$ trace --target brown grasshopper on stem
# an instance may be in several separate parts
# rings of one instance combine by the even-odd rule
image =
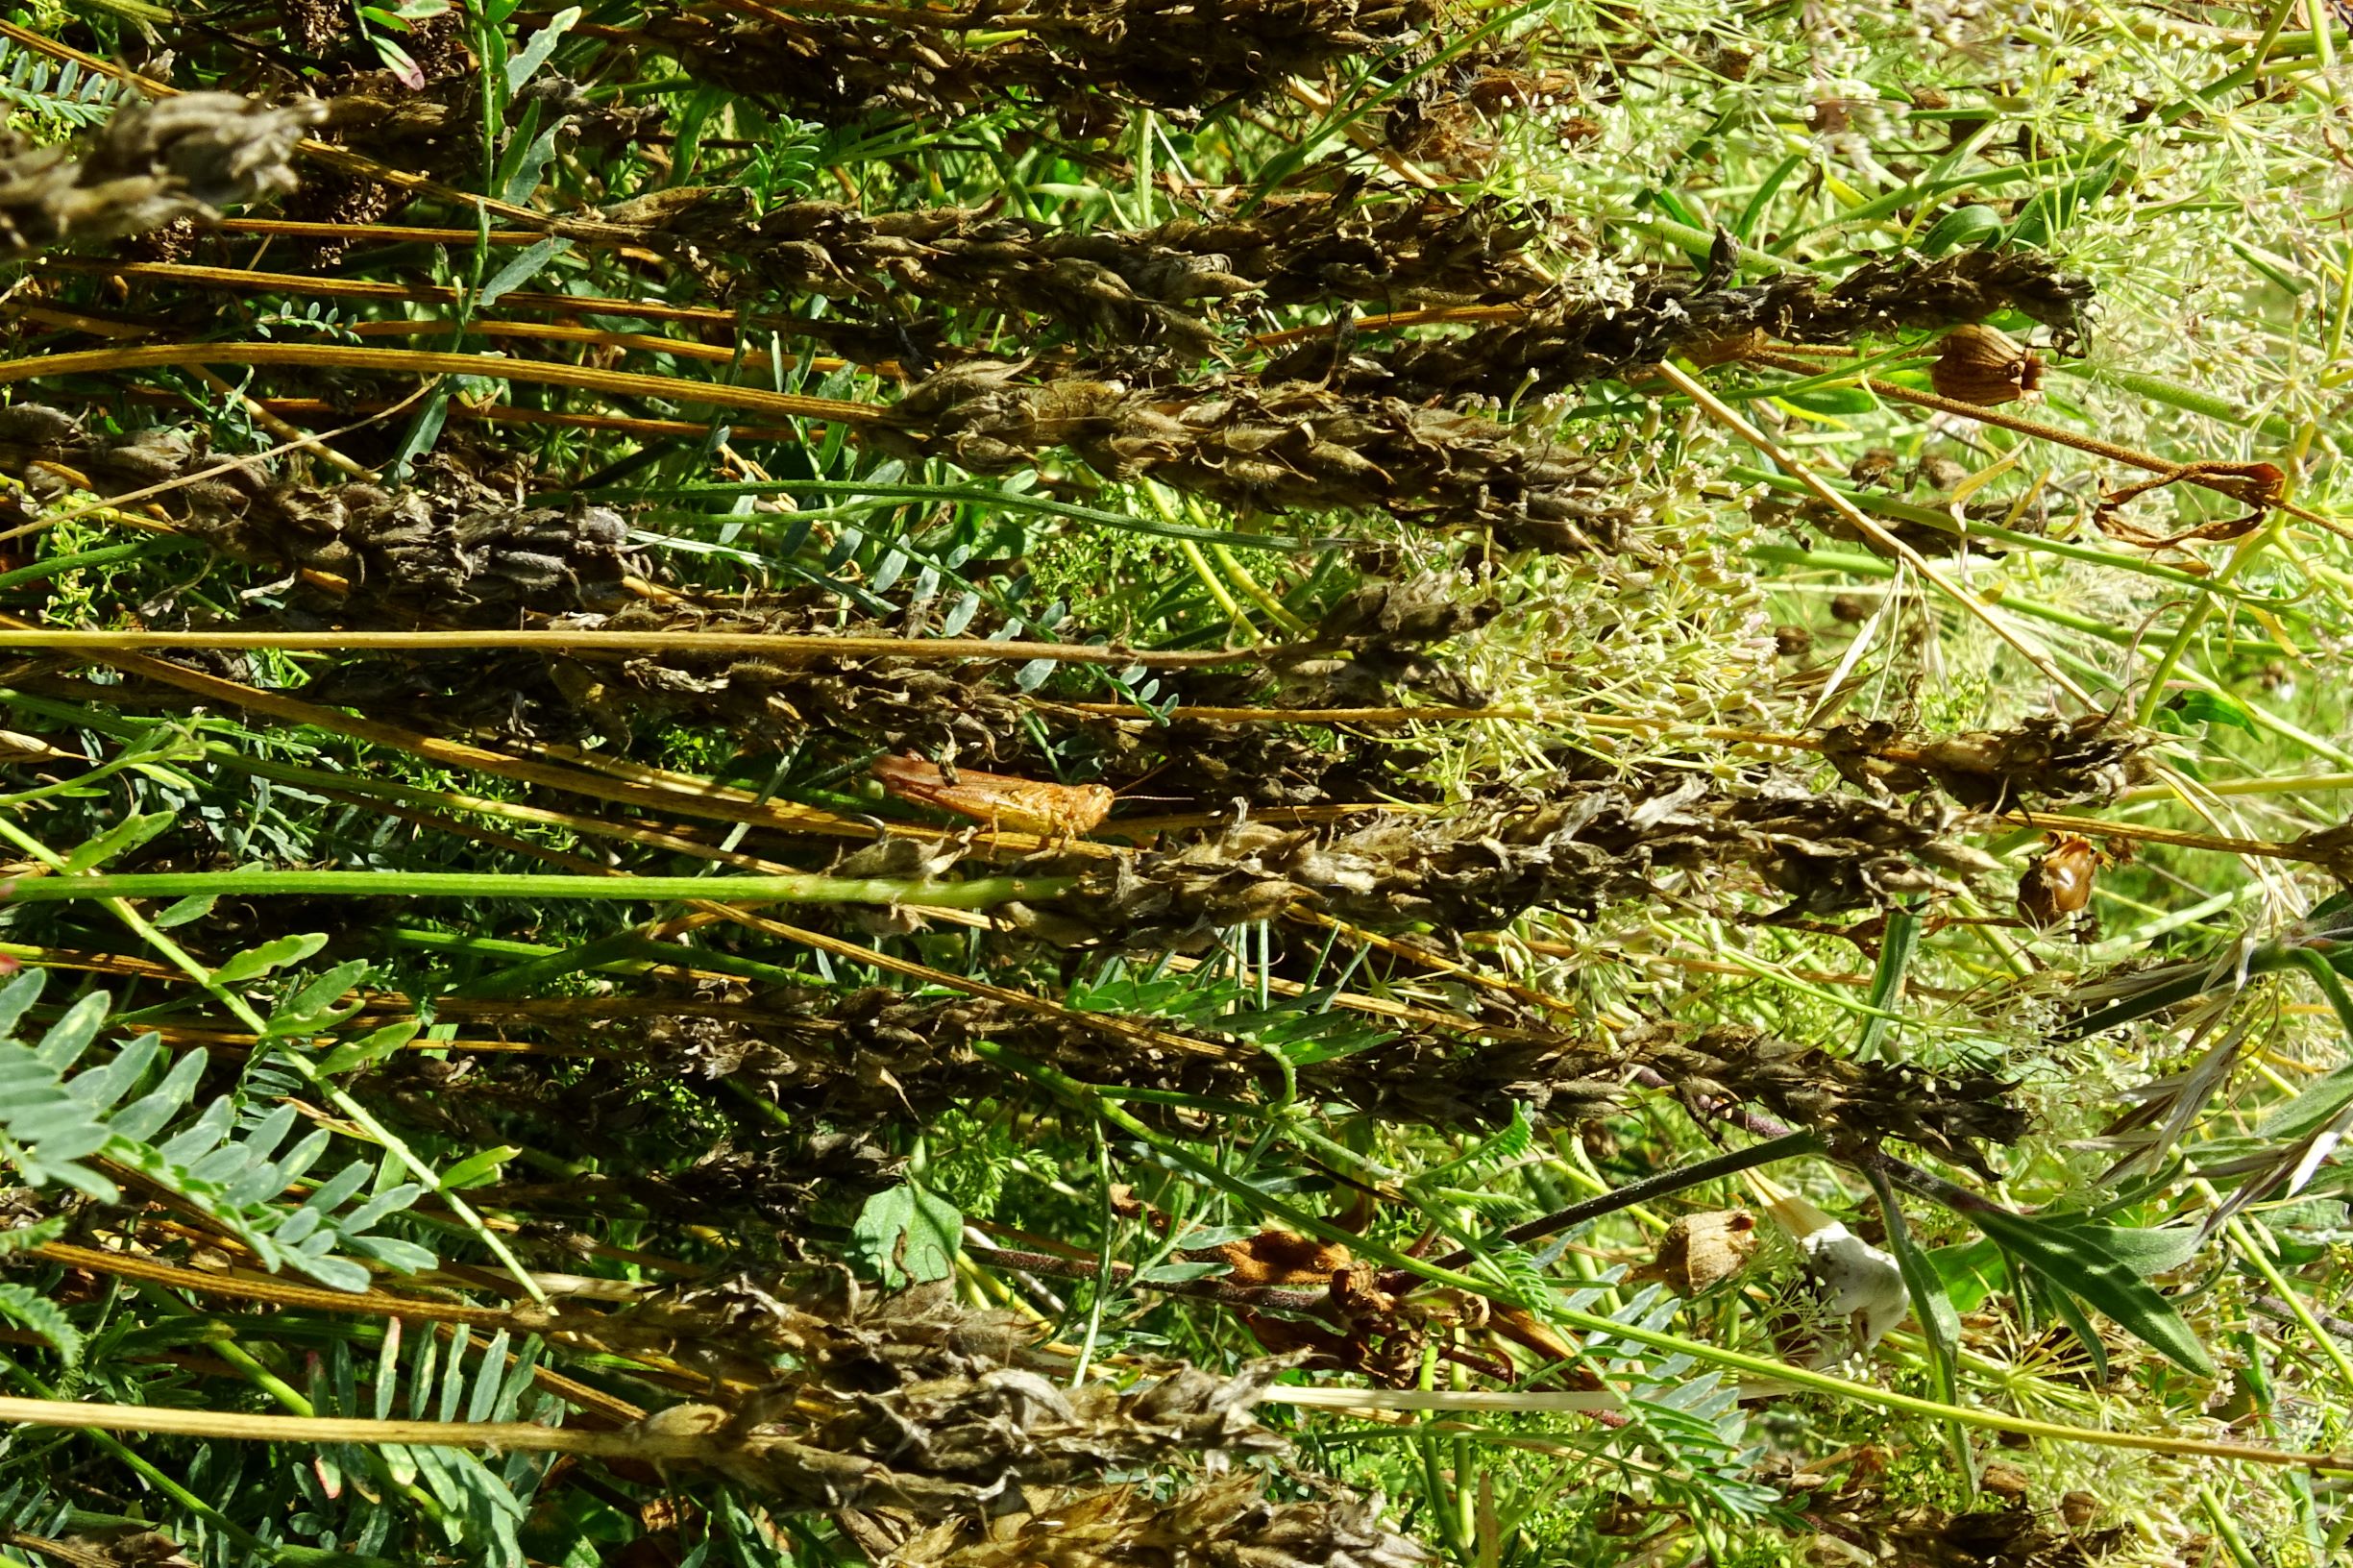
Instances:
[[[965,769],[949,774],[935,764],[914,756],[888,756],[877,759],[870,770],[892,796],[978,820],[994,829],[1024,832],[1049,839],[1080,838],[1100,826],[1115,801],[1114,790],[1099,784],[1070,786]]]

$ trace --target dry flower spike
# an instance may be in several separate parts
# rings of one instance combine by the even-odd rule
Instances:
[[[294,190],[299,183],[288,162],[299,140],[325,113],[324,106],[310,99],[275,109],[233,93],[200,92],[126,105],[87,140],[79,159],[61,148],[35,146],[13,132],[0,133],[0,257],[21,257],[66,241],[114,238],[153,231],[184,216],[217,217],[218,209]]]

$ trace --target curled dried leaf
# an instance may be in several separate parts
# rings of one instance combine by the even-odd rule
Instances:
[[[2199,461],[2104,494],[2095,515],[2096,523],[2110,536],[2146,550],[2174,548],[2183,544],[2225,542],[2250,535],[2286,498],[2288,474],[2269,462]],[[2194,481],[2252,508],[2239,518],[2218,520],[2163,537],[2149,533],[2123,520],[2122,508],[2136,498],[2185,480]]]

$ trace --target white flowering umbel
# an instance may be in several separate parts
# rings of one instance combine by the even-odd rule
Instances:
[[[79,157],[65,148],[36,146],[12,133],[0,132],[0,258],[19,258],[69,240],[101,240],[146,233],[184,216],[215,217],[219,209],[292,190],[299,183],[288,161],[307,128],[324,116],[324,106],[312,99],[274,108],[236,94],[206,92],[129,105],[92,135]]]

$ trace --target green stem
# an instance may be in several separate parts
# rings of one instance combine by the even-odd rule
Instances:
[[[2147,676],[2148,685],[2135,719],[2142,727],[2149,727],[2165,699],[2169,677],[2213,613],[2214,600],[2203,596],[2192,605]],[[2239,546],[2213,579],[2218,588],[2227,587],[2240,572],[2277,538],[2287,520],[2285,514],[2274,514],[2269,523]]]
[[[2316,1321],[2300,1293],[2294,1289],[2264,1253],[2253,1231],[2241,1216],[2234,1216],[2226,1224],[2226,1231],[2243,1257],[2289,1309],[2307,1335],[2334,1365],[2340,1377],[2341,1389],[2353,1389],[2353,1362],[2342,1346]]]

